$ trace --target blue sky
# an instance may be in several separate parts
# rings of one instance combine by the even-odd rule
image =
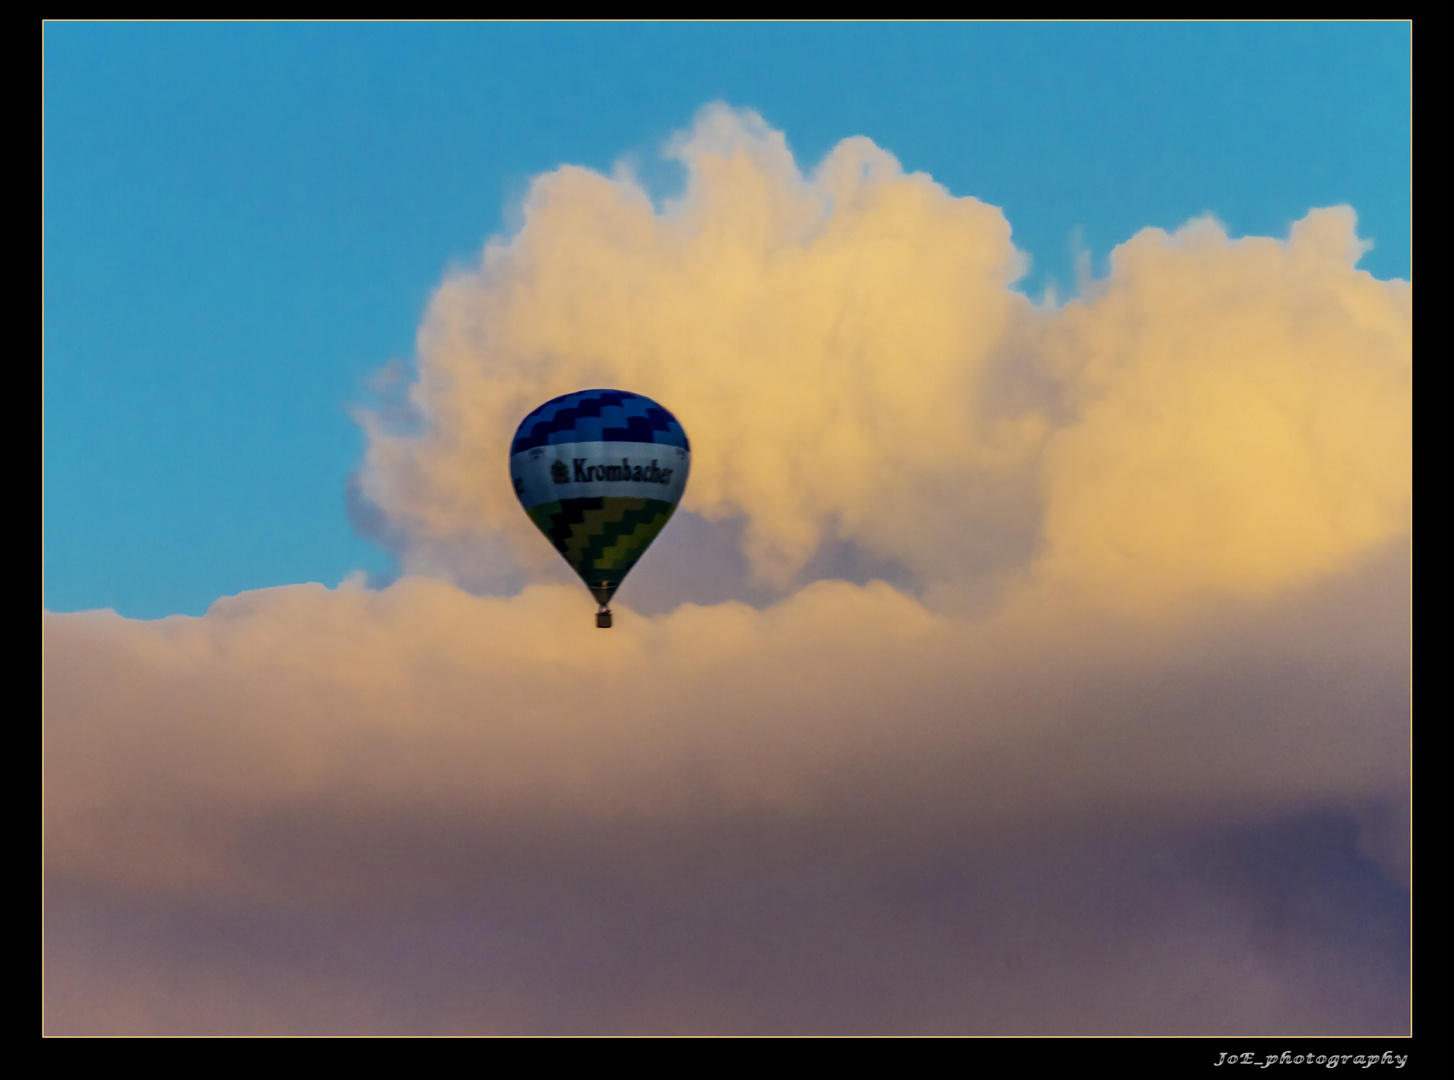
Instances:
[[[709,101],[758,111],[808,168],[844,137],[864,135],[951,190],[1002,207],[1033,267],[1020,286],[1032,296],[1074,293],[1078,250],[1102,273],[1109,250],[1146,226],[1170,228],[1210,211],[1235,235],[1280,236],[1311,207],[1350,203],[1374,248],[1359,265],[1380,278],[1411,278],[1410,26],[1403,24],[489,25],[48,24],[44,32],[44,606],[54,612],[109,607],[136,618],[202,612],[219,596],[296,581],[335,584],[356,569],[388,573],[388,558],[352,532],[343,493],[364,446],[347,406],[369,401],[368,379],[394,357],[408,361],[425,304],[448,270],[474,261],[488,238],[514,228],[529,179],[567,162],[605,171],[624,158],[663,196],[682,180],[658,150]]]

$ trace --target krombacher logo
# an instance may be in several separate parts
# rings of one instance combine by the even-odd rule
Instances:
[[[632,465],[628,458],[623,458],[620,465],[586,465],[587,458],[573,458],[573,474],[559,458],[551,466],[552,481],[557,484],[598,481],[617,482],[630,481],[668,485],[674,469],[660,469],[655,458],[647,465]]]

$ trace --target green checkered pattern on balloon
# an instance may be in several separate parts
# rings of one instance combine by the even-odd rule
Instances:
[[[661,500],[626,497],[596,497],[567,499],[540,504],[528,510],[529,516],[589,586],[608,585],[614,590],[674,513],[675,505]]]

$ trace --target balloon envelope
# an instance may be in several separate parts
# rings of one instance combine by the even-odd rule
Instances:
[[[622,390],[594,389],[564,395],[539,406],[521,422],[511,448],[510,469],[515,491],[530,518],[547,537],[604,606],[673,513],[683,494],[690,464],[690,446],[684,430],[672,414],[651,399]]]

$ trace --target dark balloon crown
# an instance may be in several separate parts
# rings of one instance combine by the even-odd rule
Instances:
[[[606,389],[594,389],[567,394],[551,400],[533,410],[519,425],[512,446],[511,455],[533,448],[563,443],[588,442],[618,442],[655,443],[691,450],[685,431],[672,414],[649,398],[625,391]]]

